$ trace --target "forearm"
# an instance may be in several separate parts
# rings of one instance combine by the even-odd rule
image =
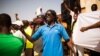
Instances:
[[[71,11],[71,9],[69,9],[67,5],[64,3],[64,7],[65,5],[66,10]]]
[[[68,44],[68,45],[72,52],[74,52],[74,49],[71,44]]]
[[[21,31],[29,41],[33,43],[35,41],[31,39],[33,38],[32,37],[26,34],[25,31]]]
[[[87,29],[99,28],[100,26],[100,21],[96,23],[87,27]]]
[[[76,55],[75,51],[73,47],[74,45],[71,39],[67,42],[67,44],[70,49],[73,54],[74,52],[74,55]]]

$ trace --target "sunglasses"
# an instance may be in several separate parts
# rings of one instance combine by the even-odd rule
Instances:
[[[50,13],[46,13],[46,16],[52,16],[52,14]]]

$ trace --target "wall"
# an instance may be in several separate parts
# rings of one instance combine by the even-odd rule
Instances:
[[[91,5],[93,4],[97,4],[98,8],[99,11],[100,9],[100,0],[80,0],[81,6],[83,8],[85,8],[81,11],[84,12],[91,12]]]

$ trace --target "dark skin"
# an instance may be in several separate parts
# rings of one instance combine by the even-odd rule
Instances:
[[[26,37],[29,41],[33,43],[35,41],[33,40],[32,40],[31,36],[27,35],[24,31],[24,30],[29,24],[30,23],[26,20],[21,21],[23,22],[24,26],[21,27],[20,30]]]
[[[3,13],[1,14],[0,15],[0,33],[5,34],[9,34],[11,29],[10,27],[11,25],[11,18],[8,14],[4,13]]]
[[[23,22],[24,26],[22,27],[27,28],[25,27],[29,26],[29,22],[26,20],[21,21]]]
[[[100,21],[92,25],[85,27],[83,27],[79,30],[82,32],[89,30],[89,29],[100,28]]]
[[[52,12],[48,12],[47,19],[47,20],[48,25],[52,25],[56,22],[54,22],[54,16],[50,13]]]
[[[55,24],[54,16],[52,15],[50,11],[47,11],[48,15],[46,15],[47,19],[47,24],[50,26]],[[75,52],[73,48],[73,44],[71,40],[67,42],[67,44],[74,54],[76,56]],[[34,41],[31,36],[29,36],[22,30],[21,29],[22,32],[26,37],[29,41],[34,42]]]
[[[0,33],[5,34],[9,34],[10,32],[10,27],[8,28],[4,26],[5,27],[0,27]]]
[[[15,14],[16,20],[20,20],[17,13]]]

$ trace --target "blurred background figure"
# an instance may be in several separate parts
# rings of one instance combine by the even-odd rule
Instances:
[[[71,27],[72,15],[71,17],[70,13],[72,10],[70,8],[70,1],[68,0],[63,0],[62,4],[61,5],[61,9],[62,21],[63,19],[66,23],[68,27],[67,26],[68,34],[70,37],[71,35]]]
[[[71,26],[73,21],[71,20],[73,20],[74,12],[75,12],[74,9],[76,6],[79,14],[81,11],[80,0],[63,0],[63,2],[61,4],[61,12],[62,18],[65,22],[66,20],[67,26],[67,28],[69,36],[71,36]]]
[[[15,16],[16,20],[20,20],[18,16],[18,13],[15,13]]]
[[[43,46],[42,38],[40,38],[34,42],[34,55],[37,56],[42,56]],[[43,15],[38,15],[37,18],[36,18],[33,20],[35,28],[34,26],[34,31],[35,33],[38,29],[40,27],[46,23],[45,20],[45,16]]]
[[[28,40],[26,40],[26,44],[25,55],[28,56],[34,56],[33,43],[32,43]],[[23,26],[24,30],[27,35],[31,36],[33,32],[33,29],[31,27],[31,25],[30,25],[28,20],[23,20],[22,23],[23,21]]]
[[[79,13],[81,12],[80,0],[63,0],[63,2],[61,4],[61,13],[62,21],[61,19],[62,23],[61,24],[65,27],[67,31],[69,36],[73,35],[72,34],[72,25],[75,23]],[[68,52],[68,53],[64,53],[67,55],[69,55],[69,53],[68,49],[70,48],[65,48],[67,47],[66,44],[64,49],[64,50]],[[73,23],[73,21],[74,21],[74,22]]]
[[[97,4],[92,4],[91,9],[93,11],[97,11],[98,9],[98,8]]]
[[[42,7],[38,7],[35,13],[37,15],[35,16],[42,15],[43,15],[43,11]]]

